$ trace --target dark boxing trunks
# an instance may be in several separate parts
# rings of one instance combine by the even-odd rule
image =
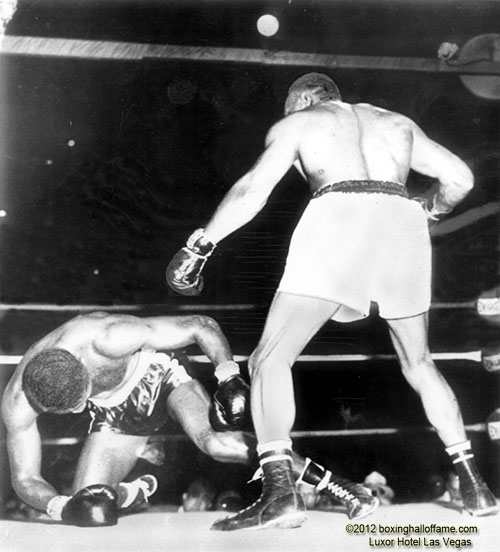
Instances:
[[[157,352],[156,356],[159,360],[151,363],[142,378],[123,402],[115,406],[108,407],[95,405],[90,399],[88,406],[92,419],[89,432],[98,432],[104,430],[111,430],[122,434],[146,436],[151,435],[160,429],[166,424],[168,417],[167,400],[172,391],[183,383],[191,379],[187,374],[183,366],[172,356]]]

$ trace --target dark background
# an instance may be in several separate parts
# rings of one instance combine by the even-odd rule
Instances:
[[[95,303],[159,303],[185,301],[168,292],[163,282],[163,268],[193,228],[205,222],[226,190],[257,159],[268,127],[280,117],[288,85],[309,68],[213,62],[165,61],[112,61],[20,56],[2,57],[2,207],[9,215],[1,221],[1,297],[4,302]],[[436,58],[438,46],[446,40],[460,44],[477,35],[497,30],[500,14],[499,2],[271,2],[221,1],[181,2],[163,1],[127,2],[115,0],[103,2],[22,1],[6,32],[12,35],[230,47],[357,55]],[[498,199],[499,149],[499,102],[476,98],[454,74],[339,69],[331,72],[348,102],[370,101],[413,117],[432,137],[464,158],[475,171],[476,188],[457,212]],[[261,216],[220,247],[208,269],[204,302],[269,302],[281,270],[290,233],[308,197],[305,183],[292,169]],[[436,241],[435,300],[469,300],[498,284],[498,221],[490,219]],[[258,15],[274,7],[282,24],[277,36],[265,39],[254,28]],[[409,185],[415,192],[431,184],[412,175]]]
[[[347,102],[370,102],[411,116],[433,138],[466,160],[475,173],[476,187],[452,216],[500,199],[499,102],[475,97],[455,74],[276,66],[228,62],[83,60],[51,57],[1,56],[1,204],[8,216],[0,220],[0,299],[1,303],[77,305],[154,305],[166,314],[180,307],[195,310],[206,304],[252,305],[245,310],[207,311],[220,321],[237,354],[248,354],[256,343],[285,259],[289,237],[309,197],[299,173],[290,170],[259,217],[222,243],[206,268],[206,289],[199,299],[175,296],[164,284],[164,267],[193,229],[205,223],[226,191],[259,156],[267,128],[280,118],[288,85],[307,70],[324,70],[337,81]],[[478,34],[499,32],[500,2],[389,1],[153,1],[129,2],[117,0],[77,2],[20,0],[17,13],[7,28],[7,35],[240,48],[369,56],[436,58],[439,45],[446,41],[461,45]],[[340,429],[350,424],[341,413],[348,407],[360,427],[427,426],[418,401],[402,380],[395,362],[327,367],[302,364],[295,372],[298,406],[297,429]],[[374,468],[388,475],[401,498],[422,497],[423,482],[428,475],[450,469],[434,434],[417,433],[417,437],[342,438],[299,442],[304,452],[312,451],[327,459],[347,475],[361,479]],[[435,268],[432,294],[435,302],[469,302],[499,287],[499,217],[488,217],[433,239]],[[430,341],[433,350],[474,350],[498,343],[498,328],[469,309],[432,312]],[[467,424],[482,422],[498,404],[498,378],[465,361],[439,363],[459,397]],[[341,327],[329,324],[313,341],[306,353],[391,352],[385,329],[375,313],[370,320]],[[4,310],[0,312],[0,352],[20,355],[34,341],[75,313],[51,314]],[[499,476],[494,448],[483,435],[475,435],[480,461],[492,483]],[[264,12],[276,13],[282,24],[276,37],[262,38],[255,29],[256,18]],[[408,185],[412,194],[428,190],[433,183],[412,173]],[[184,470],[168,483],[178,493],[191,475]],[[61,427],[53,420],[44,426],[44,432],[60,434]],[[56,460],[70,453],[57,451]]]

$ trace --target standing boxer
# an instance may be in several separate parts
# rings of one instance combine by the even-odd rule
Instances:
[[[338,87],[327,75],[309,72],[291,85],[285,104],[285,117],[268,131],[265,150],[251,169],[229,190],[205,228],[197,230],[167,268],[167,281],[174,290],[189,295],[198,294],[203,286],[201,270],[218,242],[251,220],[264,207],[273,189],[293,164],[308,182],[312,197],[292,236],[285,271],[269,312],[262,337],[248,364],[251,377],[251,407],[264,477],[262,496],[253,506],[215,524],[214,529],[229,530],[251,527],[293,527],[303,523],[305,506],[293,483],[290,432],[296,415],[291,368],[303,348],[328,319],[347,322],[368,316],[371,300],[378,303],[380,316],[386,319],[404,376],[421,398],[425,412],[445,446],[459,474],[464,506],[472,515],[485,515],[497,512],[496,500],[477,471],[454,393],[437,370],[428,347],[427,325],[431,294],[431,249],[427,220],[436,220],[453,209],[473,188],[473,176],[464,162],[428,137],[410,118],[367,104],[343,103]],[[405,185],[410,169],[437,179],[440,187],[430,203],[410,201]]]
[[[255,450],[253,437],[234,430],[243,427],[249,387],[241,377],[227,341],[216,321],[206,315],[141,317],[95,312],[72,319],[42,338],[27,351],[10,380],[3,397],[2,414],[5,423],[13,486],[19,497],[30,506],[66,523],[84,526],[112,525],[117,523],[119,509],[129,509],[147,499],[157,488],[154,476],[146,475],[131,483],[122,482],[134,466],[149,438],[167,422],[169,415],[177,420],[199,449],[220,462],[247,463]],[[42,448],[36,419],[45,412],[64,414],[81,412],[89,408],[92,419],[90,430],[77,465],[72,496],[60,495],[41,475]],[[351,518],[358,518],[369,514],[379,503],[364,486],[332,476],[328,481],[317,480],[314,463],[296,456],[297,469],[306,483],[321,487],[345,506]],[[173,351],[196,344],[213,364],[219,385],[211,402],[200,382],[191,379]]]

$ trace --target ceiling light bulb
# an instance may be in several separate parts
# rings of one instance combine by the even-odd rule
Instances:
[[[268,37],[272,36],[276,34],[279,28],[279,23],[278,19],[274,16],[270,14],[265,14],[260,17],[257,21],[257,28],[260,34],[264,36]]]

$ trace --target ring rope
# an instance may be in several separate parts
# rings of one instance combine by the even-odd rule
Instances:
[[[297,358],[297,362],[353,362],[382,360],[397,360],[397,355],[393,354],[331,354],[329,355],[301,355]],[[433,360],[470,360],[476,362],[481,362],[481,351],[470,351],[468,352],[440,352],[432,353]],[[12,365],[17,364],[22,360],[22,355],[0,355],[0,365]],[[188,357],[191,362],[198,363],[211,363],[207,356],[203,355],[189,355]],[[234,355],[235,362],[244,362],[248,360],[249,355]]]
[[[327,355],[300,355],[297,359],[298,362],[354,362],[380,360],[397,360],[397,354],[331,354]],[[450,353],[442,352],[431,353],[433,360],[471,360],[477,362],[481,362],[481,351],[470,351],[468,352],[454,352]],[[200,363],[208,363],[211,361],[204,355],[193,355],[188,358],[193,362]],[[237,362],[243,362],[248,360],[249,355],[235,355],[233,359]]]
[[[294,439],[311,438],[320,438],[375,435],[389,435],[420,432],[435,432],[435,429],[431,427],[419,426],[421,427],[377,428],[351,429],[329,430],[292,431],[290,436]],[[82,443],[86,437],[65,437],[63,438],[49,438],[43,439],[43,445],[50,446],[60,445],[58,446],[75,445]],[[180,441],[189,440],[188,436],[184,434],[164,434],[160,435],[155,435],[151,441]],[[465,425],[465,430],[468,432],[482,433],[487,431],[486,424],[482,423]]]
[[[123,42],[5,35],[0,46],[0,54],[84,59],[141,61],[151,59],[232,62],[287,66],[316,66],[332,69],[341,68],[442,73],[471,74],[485,74],[496,75],[500,74],[500,65],[492,61],[478,61],[466,66],[456,66],[448,64],[437,58],[411,58],[399,57],[339,55],[225,47],[190,46],[165,44],[131,43]]]
[[[0,311],[51,311],[55,312],[66,311],[70,312],[73,311],[85,312],[98,311],[139,311],[143,310],[152,311],[206,311],[211,310],[215,311],[232,310],[240,311],[247,310],[253,310],[264,307],[263,305],[255,304],[241,304],[237,303],[223,304],[198,304],[194,305],[186,304],[177,305],[165,304],[143,304],[129,305],[125,304],[121,305],[112,304],[108,305],[98,304],[83,304],[79,305],[69,304],[65,304],[58,305],[46,303],[0,303]],[[445,309],[443,310],[456,309],[473,309],[484,310],[486,304],[492,303],[494,308],[499,308],[500,302],[500,297],[484,297],[476,301],[460,302],[433,302],[430,306],[430,310]]]
[[[0,311],[8,311],[12,310],[21,311],[47,311],[51,312],[68,311],[88,312],[97,311],[139,311],[144,310],[163,311],[213,311],[232,310],[237,311],[258,309],[259,305],[253,304],[217,304],[183,305],[152,304],[124,305],[102,305],[97,304],[77,305],[59,305],[39,303],[23,303],[19,304],[15,303],[10,304],[6,303],[0,303]]]

